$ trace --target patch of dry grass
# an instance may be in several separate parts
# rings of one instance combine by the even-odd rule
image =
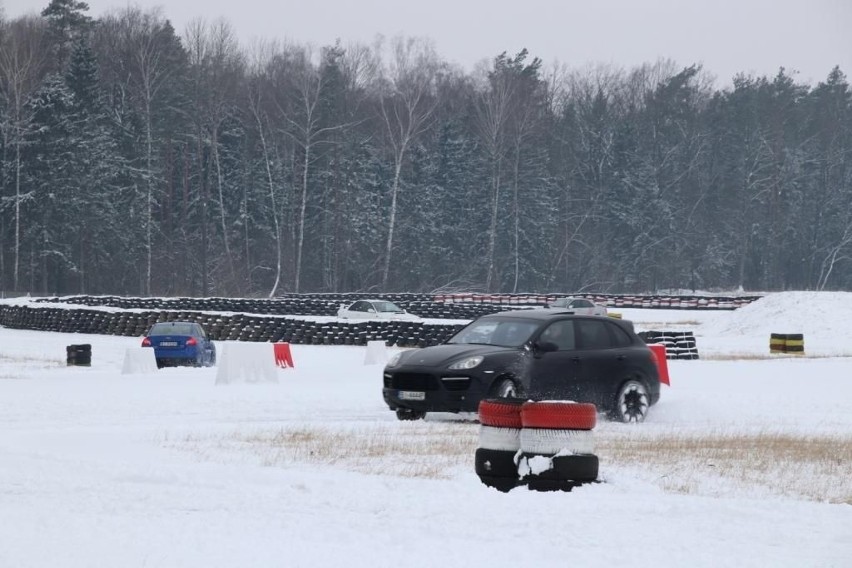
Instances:
[[[276,465],[293,461],[305,463],[337,466],[364,473],[394,474],[406,477],[439,479],[451,477],[450,471],[467,458],[472,462],[472,450],[476,445],[478,427],[459,425],[414,423],[406,424],[402,431],[396,427],[386,427],[377,429],[336,431],[327,429],[312,429],[302,428],[255,434],[242,440],[256,449],[265,452],[263,465]]]
[[[768,493],[823,502],[852,504],[852,436],[794,435],[768,432],[753,434],[734,434],[694,435],[682,434],[654,435],[609,435],[597,437],[596,452],[602,462],[647,470],[656,484],[664,490],[678,493],[719,495],[728,493],[731,486],[747,491],[764,491]]]
[[[743,434],[662,434],[639,428],[596,430],[596,453],[601,461],[602,480],[607,481],[608,471],[618,477],[637,476],[667,492],[711,496],[752,495],[757,492],[823,502],[852,504],[852,436],[810,436],[775,433]],[[477,423],[424,421],[389,425],[340,429],[304,426],[263,431],[247,434],[238,432],[209,439],[189,436],[176,441],[167,439],[166,445],[193,452],[203,459],[219,460],[230,458],[243,463],[248,457],[263,466],[282,467],[303,464],[332,467],[369,474],[435,479],[449,479],[466,470],[472,471],[479,430]]]
[[[477,446],[479,425],[475,423],[449,423],[411,422],[385,426],[338,429],[305,426],[257,432],[248,435],[236,433],[205,442],[195,437],[188,437],[168,445],[192,451],[207,460],[212,456],[210,444],[218,451],[233,456],[235,452],[252,455],[261,465],[279,467],[291,464],[304,464],[336,467],[367,474],[384,474],[415,478],[448,479],[457,474],[457,467],[473,467],[473,455]]]

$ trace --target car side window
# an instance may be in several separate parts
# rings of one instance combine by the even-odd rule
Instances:
[[[575,321],[578,337],[579,335],[579,348],[591,350],[596,349],[606,349],[612,347],[610,337],[607,331],[607,322],[599,320],[590,319],[588,320],[579,320]]]
[[[545,329],[539,337],[539,341],[544,342],[551,342],[557,345],[559,351],[574,350],[576,346],[573,322],[569,320],[555,321]]]
[[[357,301],[352,305],[351,310],[353,311],[366,312],[368,307],[367,303],[363,301]]]
[[[611,324],[607,326],[610,332],[613,342],[616,347],[624,347],[628,346],[632,344],[632,339],[628,333],[616,324]]]

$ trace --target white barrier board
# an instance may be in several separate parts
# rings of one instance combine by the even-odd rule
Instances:
[[[382,364],[386,363],[388,359],[386,343],[382,340],[367,341],[364,365],[378,364]]]
[[[229,342],[225,343],[221,355],[217,355],[217,370],[215,384],[272,383],[278,383],[277,368],[275,362],[272,343],[250,342]]]
[[[123,375],[152,373],[158,370],[155,356],[154,349],[149,347],[126,348],[121,374]]]

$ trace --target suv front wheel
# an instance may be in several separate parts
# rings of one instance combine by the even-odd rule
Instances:
[[[493,398],[517,398],[520,392],[516,384],[513,380],[507,378],[496,380],[492,387],[490,393]]]
[[[406,421],[412,421],[422,419],[426,416],[426,412],[420,411],[416,411],[411,409],[405,408],[400,408],[396,409],[397,420]]]

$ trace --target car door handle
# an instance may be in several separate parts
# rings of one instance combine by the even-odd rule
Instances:
[[[620,355],[615,358],[619,361],[624,361],[626,357],[624,355]]]
[[[580,357],[572,357],[571,360],[574,363],[580,363],[581,360]]]

